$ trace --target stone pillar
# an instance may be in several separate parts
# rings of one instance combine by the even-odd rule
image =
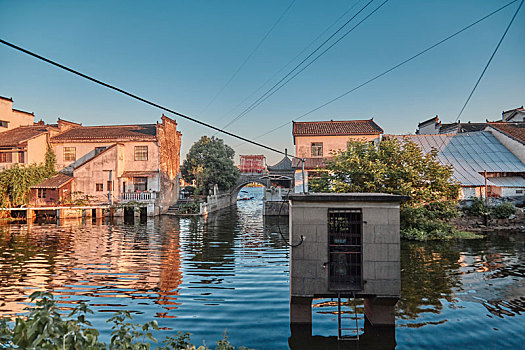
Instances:
[[[97,208],[96,207],[95,212],[96,219],[102,218],[104,217],[103,210],[102,208]]]
[[[373,326],[395,326],[395,305],[399,299],[396,297],[372,297],[370,298],[365,298],[364,300],[365,316],[370,322]]]
[[[33,222],[35,217],[34,211],[35,210],[27,208],[29,209],[26,210],[26,218],[27,222]]]
[[[303,297],[291,296],[290,301],[290,324],[303,324],[311,326],[312,322],[312,303],[313,297]]]

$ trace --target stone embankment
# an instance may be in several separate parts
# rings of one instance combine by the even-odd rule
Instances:
[[[470,217],[465,215],[459,218],[451,220],[451,224],[458,230],[472,232],[495,231],[521,231],[525,233],[525,213],[522,209],[518,208],[515,215],[507,219],[495,219],[489,218],[486,224],[483,217]]]

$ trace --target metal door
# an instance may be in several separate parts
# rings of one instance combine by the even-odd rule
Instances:
[[[329,272],[329,289],[333,291],[353,291],[362,290],[362,213],[361,209],[328,209],[328,218]]]

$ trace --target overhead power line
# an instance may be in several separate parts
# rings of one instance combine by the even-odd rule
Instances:
[[[78,71],[56,62],[42,56],[33,52],[1,39],[0,38],[0,43],[22,52],[45,62],[74,74],[110,89],[147,104],[198,124],[225,134],[227,135],[274,152],[285,155],[287,153],[274,148],[251,140],[246,138],[224,130],[207,123],[173,110],[124,90],[115,86],[92,77]]]
[[[342,14],[331,24],[326,28],[314,39],[306,46],[295,56],[290,60],[282,67],[272,75],[268,79],[249,95],[227,112],[222,115],[220,119],[222,119],[227,115],[231,114],[232,112],[236,110],[248,100],[251,98],[277,76],[285,70],[289,66],[300,57],[316,42],[324,35],[352,10],[363,0],[358,0],[351,6]]]
[[[292,80],[301,73],[334,46],[338,43],[345,37],[354,30],[367,19],[371,16],[390,0],[386,0],[382,3],[353,27],[342,36],[339,38],[311,61],[303,67],[279,86],[274,89],[273,91],[269,91],[257,101],[247,108],[244,112],[229,123],[226,127],[230,125],[237,120],[243,117],[257,107],[266,100]]]
[[[366,81],[345,92],[313,109],[312,109],[296,118],[293,120],[298,120],[303,118],[331,104],[353,92],[361,88],[378,79],[400,67],[420,56],[460,34],[465,31],[485,20],[518,1],[519,0],[514,0],[499,8],[485,16],[461,29],[414,55],[388,69]],[[289,125],[289,121],[286,122],[252,139],[257,140],[282,128]]]
[[[270,93],[280,84],[298,69],[304,63],[314,55],[335,36],[342,30],[356,17],[370,5],[374,0],[369,0],[363,7],[341,26],[331,35],[324,41],[313,51],[282,78],[276,83],[254,102],[224,126],[223,129],[227,128],[229,126],[237,120],[245,115],[252,110],[256,104],[264,98]]]
[[[203,110],[204,112],[209,107],[226,88],[233,81],[237,75],[247,63],[264,42],[268,37],[271,33],[281,21],[297,0],[293,0],[286,8],[279,17],[273,24],[270,28],[250,53],[244,60],[241,64],[235,71],[229,79],[215,95],[209,103],[205,107]]]
[[[460,111],[456,119],[456,123],[462,114],[471,98],[480,82],[488,68],[491,62],[498,50],[504,39],[512,24],[523,4],[525,0],[522,0],[519,5],[509,23],[507,27],[499,41],[490,58],[486,64],[482,72],[474,86],[463,106]]]

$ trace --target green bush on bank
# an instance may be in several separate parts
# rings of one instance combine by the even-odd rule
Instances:
[[[475,217],[482,217],[485,215],[489,215],[489,217],[497,219],[506,219],[516,212],[516,209],[513,203],[509,202],[505,202],[497,205],[490,205],[486,203],[484,199],[477,197],[471,197],[472,202],[470,206],[463,209],[463,210],[468,216]]]
[[[76,307],[65,317],[59,312],[59,308],[50,293],[44,292],[35,292],[30,297],[32,301],[36,301],[36,307],[28,308],[29,312],[25,317],[17,317],[13,323],[4,318],[0,318],[0,348],[19,349],[75,350],[98,350],[102,349],[115,350],[149,350],[152,343],[157,343],[151,332],[159,329],[157,321],[151,321],[144,324],[136,324],[131,322],[134,317],[127,311],[120,311],[107,321],[112,324],[111,340],[109,344],[99,341],[99,331],[92,327],[86,316],[93,313],[84,302]],[[190,334],[179,332],[177,335],[166,337],[158,349],[167,350],[171,349],[184,350],[208,350],[209,348],[204,344],[198,347],[190,343]],[[226,333],[223,338],[217,342],[216,350],[235,350],[236,348],[229,343]],[[247,347],[238,347],[239,350],[247,350]]]
[[[433,202],[425,205],[421,205],[402,207],[400,211],[401,230],[400,231],[402,238],[406,239],[423,241],[428,240],[468,239],[482,238],[480,236],[472,233],[456,230],[449,222],[451,219],[459,217],[461,213],[457,207],[455,201],[443,201],[441,202]]]

